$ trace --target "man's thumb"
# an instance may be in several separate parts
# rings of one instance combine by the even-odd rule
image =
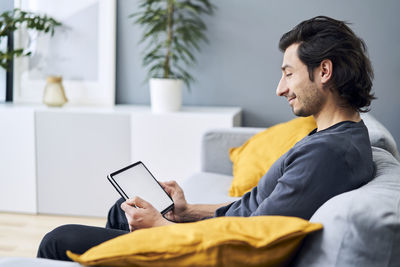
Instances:
[[[140,208],[147,208],[151,206],[152,205],[143,199],[137,196],[133,198],[133,201],[136,206]]]

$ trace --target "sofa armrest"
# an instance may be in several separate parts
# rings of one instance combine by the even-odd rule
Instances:
[[[229,157],[229,148],[240,146],[252,136],[257,133],[265,129],[263,128],[233,127],[235,128],[216,129],[212,129],[208,131],[203,135],[202,142],[201,168],[203,172],[210,172],[229,175],[232,175],[232,163]]]

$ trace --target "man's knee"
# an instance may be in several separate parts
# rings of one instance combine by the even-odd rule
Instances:
[[[123,210],[122,210],[120,206],[125,200],[121,197],[110,209],[108,213],[107,220],[106,228],[112,229],[116,229],[120,230],[129,231],[129,226]]]
[[[37,255],[38,258],[44,258],[62,260],[70,260],[66,254],[66,250],[70,247],[72,243],[79,241],[79,236],[76,236],[77,230],[75,232],[77,225],[64,225],[59,227],[58,227],[53,230],[45,235],[42,240],[39,247]]]

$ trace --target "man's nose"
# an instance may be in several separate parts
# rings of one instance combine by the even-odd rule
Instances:
[[[288,90],[288,88],[285,81],[284,77],[282,76],[277,87],[276,92],[277,96],[283,96],[287,94]]]

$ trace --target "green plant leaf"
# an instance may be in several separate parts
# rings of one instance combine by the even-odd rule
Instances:
[[[49,33],[53,36],[55,31],[55,28],[61,25],[61,23],[50,17],[46,15],[39,15],[32,12],[27,12],[19,9],[15,9],[11,11],[6,11],[0,14],[0,37],[8,36],[18,29],[22,27],[39,32],[42,32],[46,34]],[[9,71],[9,64],[11,60],[15,57],[24,56],[28,56],[32,53],[26,51],[22,48],[18,49],[10,49],[5,52],[1,52],[0,57],[0,66]]]
[[[202,19],[202,15],[212,15],[216,7],[208,0],[141,0],[138,6],[138,10],[127,17],[136,24],[142,27],[143,33],[139,43],[146,44],[143,50],[142,63],[144,67],[148,67],[148,74],[146,79],[153,77],[178,78],[182,79],[189,88],[194,79],[188,71],[187,67],[192,66],[197,62],[193,52],[200,51],[202,41],[208,43],[205,33],[207,29],[206,25]]]

